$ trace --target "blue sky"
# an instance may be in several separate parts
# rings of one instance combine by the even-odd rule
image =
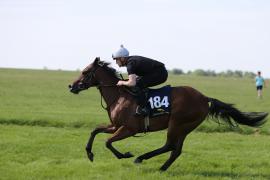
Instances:
[[[132,55],[140,55],[156,59],[164,62],[168,69],[179,68],[185,71],[197,69],[214,70],[218,72],[228,70],[256,71],[261,70],[264,76],[270,77],[270,22],[270,0],[188,0],[184,1],[178,0],[138,0],[134,1],[122,0],[107,1],[102,0],[0,0],[0,50],[0,67],[33,68],[65,69],[71,70],[81,69],[91,62],[97,56],[112,63],[111,54],[123,43]]]

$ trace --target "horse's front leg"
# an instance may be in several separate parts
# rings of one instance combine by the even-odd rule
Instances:
[[[104,126],[100,126],[94,129],[91,133],[90,137],[86,146],[86,149],[87,155],[90,161],[93,161],[94,154],[92,152],[92,147],[95,136],[99,133],[108,133],[112,134],[113,133],[118,129],[116,128],[111,124],[110,125]]]
[[[118,141],[134,135],[136,134],[135,132],[131,131],[124,126],[121,126],[106,142],[106,147],[111,150],[114,155],[119,159],[124,158],[129,158],[134,156],[129,152],[127,152],[123,154],[117,150],[112,146],[112,142]]]

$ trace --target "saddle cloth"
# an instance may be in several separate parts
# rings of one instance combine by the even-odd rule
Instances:
[[[168,86],[164,86],[158,89],[150,89],[149,87],[148,94],[148,107],[150,111],[149,117],[154,117],[166,114],[170,114],[171,108],[171,89],[172,89],[170,85],[166,85]]]

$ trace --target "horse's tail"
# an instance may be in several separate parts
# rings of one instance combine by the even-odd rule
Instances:
[[[256,127],[260,126],[266,122],[266,118],[268,114],[269,113],[263,112],[242,112],[233,106],[233,104],[229,104],[225,103],[213,98],[208,98],[208,100],[211,104],[209,108],[209,115],[215,118],[220,118],[231,126],[236,126],[237,124],[248,125],[246,126]]]

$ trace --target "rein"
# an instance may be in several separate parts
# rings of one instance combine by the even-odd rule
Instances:
[[[100,99],[101,105],[103,109],[108,111],[110,107],[119,97],[119,96],[114,99],[109,105],[108,104],[106,108],[103,103],[103,102],[102,98],[103,100],[102,96],[103,98],[102,89],[100,88],[105,87],[116,87],[116,85],[99,85],[98,84],[97,89],[99,89],[101,93],[101,97],[100,95],[101,99],[100,97],[101,101]],[[118,90],[118,96],[120,93],[118,88]]]
[[[100,82],[100,84],[96,86],[98,90],[99,89],[101,93],[101,101],[100,99],[101,106],[103,109],[108,111],[110,107],[119,97],[119,96],[114,99],[109,105],[108,104],[106,108],[103,103],[103,102],[102,98],[103,100],[102,96],[103,97],[101,88],[104,87],[116,87],[116,85],[105,85],[101,83],[103,82]],[[123,74],[120,74],[121,80],[124,80],[123,76],[121,75]],[[119,87],[118,89],[118,95],[120,94]],[[103,65],[101,64],[100,66],[102,67]]]

